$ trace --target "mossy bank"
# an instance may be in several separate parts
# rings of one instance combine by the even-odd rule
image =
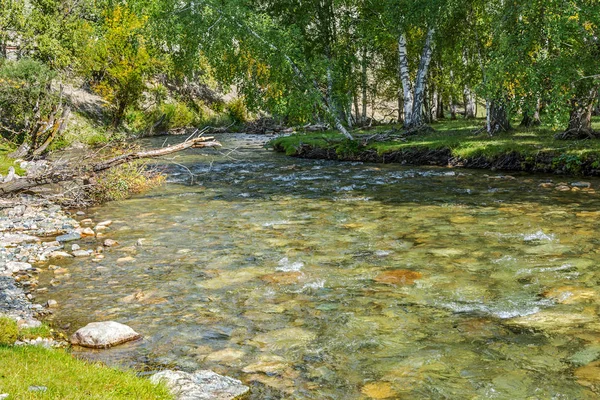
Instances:
[[[348,161],[357,161],[379,163],[397,163],[407,165],[424,165],[473,168],[510,171],[520,171],[592,176],[600,176],[600,140],[558,140],[554,138],[555,131],[546,127],[532,128],[518,128],[506,133],[496,135],[491,137],[485,134],[475,134],[483,122],[479,120],[458,120],[434,124],[432,131],[412,136],[404,136],[390,126],[384,126],[371,130],[359,130],[354,132],[355,141],[351,141],[334,132],[326,132],[298,134],[274,139],[267,145],[277,151],[294,157]],[[600,119],[595,119],[595,129],[600,129]]]

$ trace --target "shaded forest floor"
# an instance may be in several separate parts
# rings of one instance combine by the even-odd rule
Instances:
[[[401,130],[393,126],[381,126],[368,130],[354,130],[355,141],[350,141],[333,131],[314,133],[298,134],[275,139],[268,145],[278,151],[295,157],[383,163],[397,163],[411,165],[431,165],[490,169],[497,170],[559,173],[575,175],[600,175],[600,139],[588,140],[558,140],[553,137],[556,131],[544,126],[532,128],[518,127],[511,131],[490,137],[485,132],[478,133],[484,124],[484,120],[457,120],[439,122],[432,125],[432,131],[416,135],[408,136],[403,135]],[[596,117],[594,121],[594,128],[600,131],[600,118]]]

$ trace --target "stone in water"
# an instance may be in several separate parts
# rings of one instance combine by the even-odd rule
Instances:
[[[201,370],[194,373],[188,373],[180,371],[166,370],[153,375],[150,379],[155,384],[162,382],[168,387],[175,396],[177,400],[232,400],[248,392],[249,388],[236,379],[220,375],[208,370]]]
[[[123,324],[112,321],[96,322],[89,324],[75,332],[71,337],[71,344],[84,347],[104,349],[141,338],[141,335],[136,332],[131,328]]]

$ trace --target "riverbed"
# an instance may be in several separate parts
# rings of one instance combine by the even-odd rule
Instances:
[[[261,137],[233,135],[221,137],[223,150],[190,151],[167,166],[168,184],[153,192],[88,210],[85,218],[114,221],[104,236],[120,243],[108,249],[99,263],[86,258],[61,261],[68,273],[57,279],[50,270],[41,274],[40,285],[49,289],[38,297],[58,300],[53,322],[72,331],[92,321],[113,320],[128,324],[145,337],[142,341],[110,350],[78,352],[84,357],[146,370],[166,367],[187,370],[208,369],[241,379],[252,386],[254,399],[334,399],[389,398],[571,399],[596,398],[600,384],[600,349],[598,224],[600,196],[573,178],[539,175],[508,175],[498,172],[294,159],[262,149]],[[87,238],[76,243],[92,250],[104,239]],[[164,139],[152,139],[147,145],[161,145]],[[600,181],[586,179],[596,189]]]

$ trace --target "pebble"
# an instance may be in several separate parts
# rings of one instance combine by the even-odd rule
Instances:
[[[113,247],[118,245],[119,243],[117,241],[110,239],[106,239],[103,244],[106,247]]]
[[[74,244],[71,246],[71,250],[74,251],[80,250],[81,248],[78,244]]]
[[[47,301],[46,306],[48,308],[54,308],[58,307],[58,302],[55,300],[51,299]]]
[[[95,236],[95,232],[91,228],[87,227],[88,228],[83,228],[81,231],[81,235],[84,236]]]
[[[72,253],[74,257],[88,257],[92,254],[91,250],[75,250],[77,251],[73,251]]]
[[[66,242],[71,241],[78,240],[82,237],[81,236],[78,232],[70,232],[70,233],[62,235],[56,237],[56,241],[59,242]]]

